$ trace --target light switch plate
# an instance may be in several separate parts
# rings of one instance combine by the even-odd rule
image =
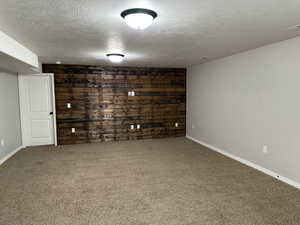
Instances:
[[[72,108],[71,103],[67,103],[67,108],[71,108],[71,106]]]
[[[71,133],[74,133],[76,132],[76,129],[74,128],[73,127],[71,131],[73,132]]]
[[[140,127],[140,124],[137,124],[137,129],[140,129],[141,125]]]
[[[130,129],[133,130],[134,129],[134,125],[130,125]]]
[[[175,123],[175,127],[178,127],[180,125],[177,123]]]

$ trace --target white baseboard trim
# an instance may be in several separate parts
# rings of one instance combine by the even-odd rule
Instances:
[[[1,165],[11,157],[19,151],[25,147],[23,146],[21,146],[19,147],[7,155],[1,159],[0,160],[0,165]]]
[[[247,160],[241,158],[232,154],[227,152],[227,151],[220,149],[204,142],[196,139],[188,135],[185,137],[195,142],[208,148],[212,150],[228,157],[248,166],[260,171],[277,179],[281,181],[299,189],[300,189],[300,183],[297,182],[285,177],[278,174],[270,170],[256,164]]]

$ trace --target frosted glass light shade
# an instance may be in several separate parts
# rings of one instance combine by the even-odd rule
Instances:
[[[145,14],[141,13],[137,13],[135,14],[131,14],[124,17],[126,18],[124,18],[127,25],[134,29],[141,30],[143,30],[150,26],[153,22],[153,17],[150,15]]]

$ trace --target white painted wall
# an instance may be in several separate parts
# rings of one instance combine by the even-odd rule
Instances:
[[[229,153],[268,169],[295,181],[300,183],[300,37],[274,44],[207,63],[189,67],[187,78],[187,135],[221,149]],[[262,150],[264,145],[268,145],[268,153],[264,154]]]
[[[17,149],[22,145],[21,132],[20,112],[19,103],[18,80],[18,76],[14,74],[10,74],[5,72],[0,72],[0,140],[2,139],[6,142],[4,147],[0,145],[0,165],[2,160],[13,153]]]

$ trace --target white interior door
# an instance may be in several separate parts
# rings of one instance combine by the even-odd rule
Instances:
[[[41,74],[39,75],[27,75],[21,76],[20,83],[20,91],[21,107],[22,121],[23,141],[25,146],[48,145],[55,144],[54,120],[54,116],[53,93],[53,84],[51,75],[45,75]]]

